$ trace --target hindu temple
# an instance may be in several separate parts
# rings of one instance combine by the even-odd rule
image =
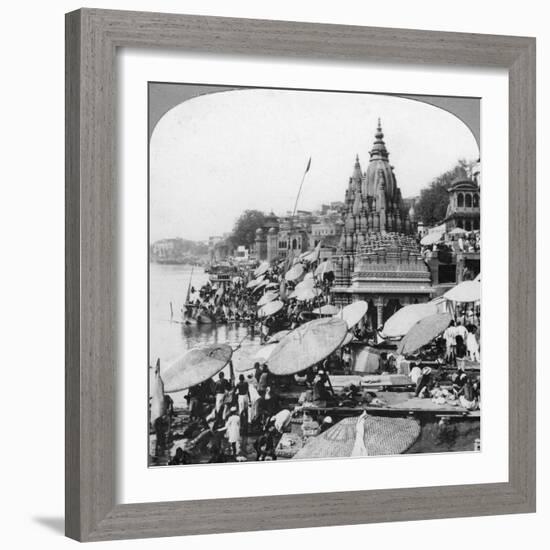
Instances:
[[[358,300],[369,301],[368,323],[372,329],[379,327],[399,308],[408,304],[428,301],[432,294],[430,271],[423,260],[417,240],[417,232],[413,208],[408,209],[403,200],[384,139],[381,123],[379,118],[374,143],[370,151],[367,169],[363,171],[358,155],[346,190],[343,213],[343,228],[333,261],[335,265],[335,284],[332,289],[334,304],[343,305]]]

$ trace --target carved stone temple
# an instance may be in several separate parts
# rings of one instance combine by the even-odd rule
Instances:
[[[429,301],[432,291],[430,272],[422,258],[417,240],[417,231],[413,207],[408,210],[403,201],[389,157],[379,119],[374,141],[366,171],[363,172],[358,155],[345,195],[345,204],[343,212],[343,229],[333,261],[335,266],[335,284],[332,289],[333,301],[336,305],[344,305],[357,300],[369,301],[368,322],[369,328],[379,328],[400,306]]]

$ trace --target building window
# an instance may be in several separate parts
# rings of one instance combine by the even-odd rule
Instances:
[[[465,206],[468,207],[472,207],[472,197],[470,194],[466,194],[465,197]]]
[[[297,243],[296,239],[293,239],[292,242],[292,249],[296,249],[297,247]]]
[[[462,193],[459,193],[457,197],[457,206],[459,207],[463,207],[464,205],[464,197]]]
[[[479,194],[475,193],[473,197],[473,206],[476,208],[480,207],[479,206]]]
[[[465,223],[465,228],[467,231],[471,231],[472,227],[471,225],[471,221],[469,220],[468,219]]]
[[[473,229],[475,230],[479,230],[479,219],[474,219],[473,224]]]

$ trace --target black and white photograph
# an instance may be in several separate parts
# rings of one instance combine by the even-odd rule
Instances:
[[[148,89],[149,156],[148,283],[149,466],[387,456],[403,454],[475,452],[481,451],[481,222],[480,98],[420,96],[344,91],[255,88],[150,81]]]

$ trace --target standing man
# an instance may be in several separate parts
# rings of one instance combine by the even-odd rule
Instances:
[[[215,384],[215,411],[217,415],[219,413],[223,406],[226,392],[230,390],[231,386],[229,382],[225,378],[224,372],[220,372],[219,375],[218,380]]]
[[[244,374],[239,374],[239,381],[236,386],[238,397],[238,411],[242,420],[244,414],[244,422],[247,422],[248,418],[248,409],[250,401],[249,384],[245,380]]]
[[[454,364],[456,367],[456,336],[457,334],[454,320],[451,320],[449,327],[445,331],[443,335],[446,343],[446,354],[445,358],[448,364]]]

